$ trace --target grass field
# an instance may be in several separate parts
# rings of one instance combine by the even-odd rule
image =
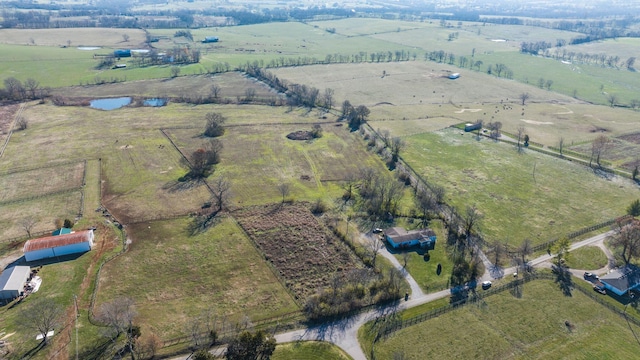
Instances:
[[[222,320],[225,316],[229,324],[239,321],[246,315],[253,321],[277,316],[297,311],[298,307],[239,227],[230,218],[224,218],[205,232],[194,236],[188,236],[189,217],[170,221],[143,223],[129,226],[127,231],[133,242],[126,253],[104,266],[101,274],[97,305],[120,296],[128,296],[135,300],[138,313],[137,321],[145,331],[150,331],[164,339],[187,335],[187,324],[191,318],[198,316],[209,308]],[[158,314],[171,314],[171,316],[158,316]]]
[[[460,130],[449,129],[433,133],[406,137],[407,145],[403,158],[427,180],[445,187],[447,201],[464,213],[465,206],[475,205],[484,216],[480,228],[487,240],[501,240],[517,246],[527,237],[535,243],[540,243],[578,229],[624,214],[630,193],[636,191],[634,185],[622,179],[611,181],[604,180],[585,167],[530,151],[519,154],[513,145],[497,143],[487,139],[478,140],[471,134],[460,135]]]
[[[607,265],[608,261],[607,257],[601,249],[597,247],[593,246],[588,246],[577,249],[570,252],[570,256],[567,265],[571,268],[575,269],[590,270],[595,270],[600,269]]]
[[[321,138],[310,141],[287,140],[286,135],[297,130],[311,130],[312,119],[308,119],[309,124],[287,125],[270,125],[266,123],[249,126],[230,126],[220,139],[223,143],[222,158],[213,177],[220,174],[234,180],[232,187],[235,205],[242,206],[281,201],[281,195],[277,186],[282,183],[288,183],[292,186],[290,196],[298,200],[314,201],[319,198],[327,198],[332,200],[340,196],[339,182],[365,165],[383,171],[383,164],[376,156],[367,152],[365,145],[359,136],[348,131],[345,127],[328,124],[322,125],[323,134]],[[200,138],[201,128],[193,129],[173,129],[167,130],[184,154],[192,154],[206,139]],[[296,119],[285,115],[280,119],[284,121]]]
[[[495,359],[518,358],[633,359],[637,357],[635,334],[639,329],[633,324],[629,326],[624,320],[579,292],[574,290],[572,297],[565,297],[553,282],[540,280],[524,284],[524,296],[518,300],[507,291],[489,297],[477,305],[470,305],[399,331],[386,339],[381,339],[375,346],[376,358],[392,359],[395,353],[404,352],[407,359],[440,358],[476,358]],[[568,320],[573,327],[570,331],[564,324]],[[428,344],[423,343],[428,338]]]
[[[144,31],[140,29],[96,28],[84,28],[80,30],[76,28],[56,28],[52,29],[4,29],[0,34],[0,44],[20,45],[62,47],[98,47],[121,48],[130,48],[135,49],[145,46],[146,37]],[[104,52],[104,50],[98,49],[96,50],[85,50],[88,55]],[[123,35],[129,35],[129,39],[125,43]]]
[[[14,202],[23,199],[35,197],[57,192],[79,188],[83,185],[84,163],[79,161],[78,163],[66,164],[51,168],[43,168],[0,175],[0,203]]]
[[[336,346],[326,342],[306,341],[301,342],[287,343],[277,345],[276,350],[270,358],[274,360],[348,360],[352,358]]]

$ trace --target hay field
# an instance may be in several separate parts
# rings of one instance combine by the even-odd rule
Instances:
[[[406,62],[321,65],[275,69],[270,70],[280,78],[296,83],[303,83],[320,89],[331,88],[335,90],[335,97],[340,103],[347,98],[352,104],[363,104],[370,106],[380,103],[389,103],[395,105],[400,109],[398,118],[402,118],[401,106],[452,103],[461,106],[478,103],[498,103],[502,101],[516,101],[521,93],[528,92],[533,100],[540,102],[557,101],[570,103],[576,100],[569,97],[510,80],[488,76],[483,72],[459,69],[455,66],[423,61],[410,61]],[[453,72],[462,73],[458,80],[450,80],[446,77]],[[383,70],[386,74],[383,78]]]
[[[618,38],[614,39],[609,39],[576,45],[570,45],[566,46],[567,53],[572,51],[577,53],[581,52],[587,54],[598,54],[605,53],[608,55],[620,57],[620,61],[625,62],[630,57],[640,58],[640,40],[636,38]]]
[[[52,193],[79,188],[83,185],[84,163],[79,161],[78,163],[64,164],[59,166],[35,169],[23,171],[0,174],[0,203],[12,202],[27,198],[37,197]]]
[[[369,166],[384,171],[384,166],[377,156],[367,152],[364,143],[358,135],[349,132],[346,128],[328,124],[322,124],[323,134],[321,138],[310,141],[287,140],[286,135],[297,130],[310,130],[313,122],[307,124],[281,125],[257,124],[253,126],[230,126],[220,139],[224,145],[221,161],[212,177],[216,177],[220,174],[232,180],[233,200],[237,206],[243,206],[281,201],[281,195],[278,189],[278,184],[287,183],[291,185],[291,197],[297,200],[314,201],[319,198],[336,198],[340,196],[339,180],[343,180],[350,174],[357,172],[360,167]],[[206,139],[200,138],[201,128],[193,129],[173,129],[167,130],[184,154],[192,154]]]
[[[485,298],[479,305],[470,305],[396,332],[390,338],[382,339],[374,345],[376,358],[392,359],[395,352],[404,352],[407,359],[439,358],[475,358],[498,359],[531,358],[562,358],[635,359],[637,355],[635,334],[639,330],[634,324],[628,325],[625,320],[576,290],[571,297],[565,297],[552,281],[537,280],[525,284],[522,298],[516,299],[507,291]],[[570,332],[565,325],[567,320],[574,326]],[[414,346],[428,339],[428,346]]]
[[[475,205],[484,216],[480,229],[487,241],[500,240],[516,247],[527,237],[537,244],[568,233],[624,214],[631,194],[637,193],[637,187],[628,180],[617,178],[613,181],[607,181],[597,176],[586,167],[531,151],[518,154],[514,145],[494,142],[485,138],[477,142],[475,135],[454,129],[412,136],[405,138],[408,145],[402,157],[427,180],[445,187],[447,201],[463,212],[466,206]]]
[[[129,226],[127,230],[133,240],[127,252],[104,266],[101,274],[97,299],[97,305],[119,296],[128,296],[134,299],[139,316],[137,320],[143,326],[143,332],[150,331],[165,339],[188,335],[187,325],[191,318],[198,316],[206,310],[210,310],[222,320],[226,317],[228,325],[240,321],[246,315],[253,321],[269,318],[297,311],[297,306],[240,228],[229,218],[223,218],[207,231],[194,236],[189,236],[187,230],[190,218],[183,218],[170,221],[143,223]],[[157,316],[164,313],[172,316]]]
[[[129,48],[133,49],[140,48],[145,46],[146,37],[144,31],[139,29],[95,28],[55,28],[53,29],[3,29],[0,33],[0,44],[23,45],[27,45],[40,47],[45,46],[52,46],[56,47],[61,46],[73,48],[78,47],[96,47],[119,48]],[[104,50],[85,51],[90,55],[96,52],[104,52]],[[129,36],[129,40],[125,42],[123,36],[125,34]]]

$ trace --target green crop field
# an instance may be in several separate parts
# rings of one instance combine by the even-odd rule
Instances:
[[[630,181],[622,179],[607,181],[597,176],[586,167],[531,151],[519,154],[513,145],[497,143],[485,138],[478,142],[472,134],[449,128],[440,132],[405,137],[408,145],[403,158],[427,180],[445,187],[447,200],[463,213],[466,206],[475,205],[484,216],[480,229],[487,239],[506,241],[517,247],[526,237],[536,243],[540,243],[568,233],[624,214],[630,194],[635,188]]]
[[[280,344],[277,347],[271,358],[273,360],[345,360],[352,359],[346,353],[336,346],[326,342],[306,341],[299,342]]]
[[[635,334],[640,330],[634,323],[628,324],[625,320],[578,291],[574,291],[571,297],[565,297],[553,282],[540,280],[525,284],[523,298],[515,298],[507,291],[486,298],[478,305],[470,305],[396,332],[388,338],[382,338],[374,347],[376,358],[392,359],[395,353],[404,353],[406,359],[441,358],[474,358],[497,359],[518,358],[633,359],[637,357]],[[565,324],[566,320],[571,324],[570,330]]]
[[[191,219],[182,218],[177,220],[145,223],[129,226],[127,231],[134,240],[127,252],[104,266],[101,274],[97,305],[120,296],[127,296],[134,299],[139,316],[138,321],[146,329],[165,339],[187,335],[187,321],[209,309],[222,320],[226,317],[228,324],[239,322],[245,315],[254,321],[273,317],[297,311],[298,307],[264,261],[262,257],[234,221],[225,217],[205,232],[189,237],[187,228]],[[173,314],[170,316],[158,316],[158,314]]]

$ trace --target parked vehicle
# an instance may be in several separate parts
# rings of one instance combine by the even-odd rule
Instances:
[[[492,282],[490,281],[484,281],[482,284],[482,289],[485,290],[489,289],[492,285]]]

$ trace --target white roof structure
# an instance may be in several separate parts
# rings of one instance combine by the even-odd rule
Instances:
[[[0,298],[4,298],[1,293],[8,292],[14,293],[17,291],[18,293],[22,292],[25,282],[29,275],[31,270],[29,266],[17,266],[6,269],[0,276]]]

